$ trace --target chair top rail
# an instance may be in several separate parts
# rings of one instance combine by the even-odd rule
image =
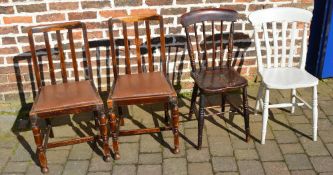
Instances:
[[[115,23],[119,23],[123,22],[127,23],[143,21],[148,20],[158,20],[162,19],[162,16],[157,14],[149,14],[147,15],[131,15],[119,17],[111,18],[110,19],[109,18],[110,22]]]
[[[33,33],[47,32],[60,30],[69,29],[81,28],[84,24],[84,23],[78,21],[74,21],[72,22],[60,23],[56,23],[52,24],[42,25],[31,27],[27,30],[30,31]]]

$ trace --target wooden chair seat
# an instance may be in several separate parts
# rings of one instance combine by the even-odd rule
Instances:
[[[243,77],[235,70],[232,68],[216,68],[218,69],[198,70],[190,75],[192,76],[192,77],[200,89],[206,93],[210,93],[223,92],[230,89],[238,88],[243,87],[247,85],[247,80]]]
[[[133,103],[133,104],[137,103],[136,99],[143,103],[148,103],[144,100],[149,98],[149,103],[151,103],[153,98],[159,100],[168,101],[170,96],[176,96],[176,93],[172,86],[171,86],[162,72],[148,72],[150,73],[132,74],[120,75],[117,80],[111,97],[112,101],[120,105],[125,103],[127,105]]]
[[[64,84],[60,84],[45,86],[41,87],[39,95],[37,97],[30,113],[30,115],[38,115],[43,118],[43,114],[62,111],[66,110],[67,111],[72,109],[76,109],[81,107],[86,108],[90,106],[94,107],[99,105],[103,105],[103,102],[97,93],[94,86],[90,80],[74,82],[69,82]]]

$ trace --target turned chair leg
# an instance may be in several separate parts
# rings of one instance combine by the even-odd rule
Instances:
[[[247,91],[247,87],[244,87],[243,90],[243,115],[245,124],[245,128],[246,140],[248,143],[249,139],[250,132],[249,119],[249,115],[248,104]]]
[[[112,140],[112,144],[114,153],[114,159],[116,160],[120,159],[119,148],[118,135],[119,127],[119,123],[117,119],[116,120],[116,115],[113,113],[111,113],[110,116],[110,124]]]
[[[200,150],[202,145],[202,138],[204,122],[204,116],[205,110],[204,112],[205,102],[205,96],[202,92],[200,95],[199,109],[198,126],[198,144],[197,149]]]
[[[254,111],[254,113],[256,116],[259,109],[260,105],[260,100],[262,99],[263,93],[264,88],[262,83],[261,83],[258,90],[256,101],[256,105]]]
[[[99,112],[98,110],[99,118],[99,125],[101,137],[103,141],[104,160],[108,162],[111,160],[110,150],[108,142],[109,140],[108,134],[108,130],[106,124],[106,119],[105,115],[104,110],[100,110]]]
[[[99,116],[98,111],[93,111],[93,115],[95,124],[95,129],[96,129],[100,127],[99,124]]]
[[[168,123],[170,118],[169,113],[169,103],[164,103],[164,108],[165,118],[164,119],[165,123]]]
[[[262,131],[261,144],[265,144],[265,140],[267,129],[268,117],[269,113],[268,115],[269,105],[269,90],[270,89],[266,88],[265,97],[264,104],[263,109],[264,107],[263,112],[262,127]]]
[[[313,141],[317,141],[317,128],[318,114],[318,110],[317,105],[318,107],[317,96],[317,86],[314,86],[313,89],[313,99],[312,104],[313,124]]]
[[[42,135],[41,130],[38,123],[39,118],[35,115],[30,117],[32,128],[32,130],[36,146],[37,146],[37,150],[36,152],[41,168],[42,173],[47,173],[49,170],[47,166],[47,160],[45,152],[46,151],[42,144],[43,140],[43,139]]]
[[[192,116],[194,112],[196,101],[196,100],[198,93],[198,87],[195,83],[192,91],[192,94],[190,108],[189,115],[189,119],[192,119]]]
[[[225,107],[226,100],[226,96],[225,93],[222,93],[221,104],[221,114],[222,112],[221,116],[224,117]]]
[[[54,134],[53,129],[51,124],[51,120],[50,119],[46,119],[46,124],[48,128],[49,126],[50,130],[49,137],[52,138],[54,138]]]
[[[118,112],[120,120],[120,126],[124,126],[125,122],[124,121],[123,115],[123,111],[121,106],[118,107]]]
[[[291,94],[291,104],[292,102],[291,113],[293,114],[295,111],[295,106],[294,106],[296,102],[296,89],[292,89]]]
[[[177,102],[177,99],[170,103],[172,103],[172,128],[174,136],[174,148],[173,153],[175,153],[175,154],[180,152],[179,147],[179,129],[178,131],[179,123],[179,114]]]

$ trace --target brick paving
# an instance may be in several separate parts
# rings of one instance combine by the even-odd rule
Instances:
[[[195,119],[189,120],[187,117],[189,105],[189,95],[179,99],[181,119],[180,128],[181,136],[180,145],[180,153],[175,155],[169,151],[173,144],[172,133],[167,131],[160,134],[154,134],[120,137],[120,146],[121,160],[104,163],[101,156],[102,152],[98,143],[88,143],[51,149],[47,151],[50,174],[63,175],[87,174],[92,175],[122,174],[129,175],[133,174],[144,175],[154,174],[159,175],[192,174],[190,175],[213,174],[219,175],[250,174],[303,174],[333,174],[333,80],[327,80],[319,84],[319,99],[318,142],[312,142],[311,110],[299,107],[294,114],[290,114],[287,110],[273,109],[270,117],[266,143],[264,146],[259,143],[261,134],[261,115],[250,115],[251,139],[249,143],[244,142],[244,124],[243,119],[240,115],[229,112],[224,118],[220,117],[218,104],[220,100],[218,96],[209,97],[207,107],[202,149],[197,151],[194,147],[197,142],[197,123]],[[39,168],[36,164],[36,158],[34,154],[35,146],[31,132],[27,131],[14,134],[3,135],[0,139],[0,174],[25,174],[32,175],[41,174]],[[154,126],[157,120],[159,125],[163,125],[163,117],[164,113],[162,105],[154,106],[131,106],[124,110],[126,118],[124,128],[137,128]],[[73,117],[71,121],[57,122],[54,128],[56,137],[54,140],[96,132],[91,127],[93,123],[87,113]],[[278,101],[289,100],[289,91],[273,91],[272,101]],[[249,101],[250,109],[253,110],[258,84],[249,86]],[[306,100],[311,100],[311,90],[302,89],[298,91]],[[235,100],[241,98],[236,94],[232,94]],[[144,124],[138,126],[138,121]]]

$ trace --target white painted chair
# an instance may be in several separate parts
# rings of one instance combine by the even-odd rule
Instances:
[[[261,143],[265,145],[265,140],[268,117],[269,113],[268,112],[269,108],[291,107],[291,113],[294,113],[295,107],[305,105],[310,108],[312,108],[313,114],[313,140],[317,141],[317,121],[318,117],[317,100],[317,89],[318,79],[310,74],[305,70],[305,66],[307,51],[308,34],[307,31],[312,18],[312,12],[302,9],[285,7],[283,8],[273,8],[256,11],[250,14],[249,18],[254,28],[254,33],[257,56],[258,72],[262,80],[258,92],[255,110],[255,115],[261,106],[263,113],[262,137]],[[270,89],[291,89],[291,103],[269,104],[269,97]],[[312,107],[300,97],[296,95],[296,88],[305,88],[308,87],[313,87],[313,96]],[[297,50],[296,43],[299,39],[302,47]],[[266,55],[263,58],[262,51],[266,50]],[[261,48],[261,44],[265,45],[265,48]],[[300,54],[296,52],[300,50]]]

